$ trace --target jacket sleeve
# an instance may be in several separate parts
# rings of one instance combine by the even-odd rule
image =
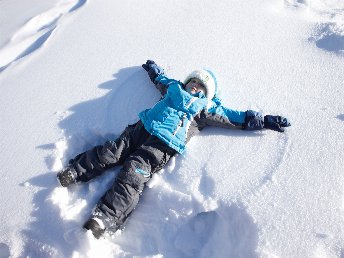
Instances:
[[[239,111],[227,108],[221,105],[214,107],[207,110],[203,110],[197,118],[194,118],[201,128],[207,126],[213,126],[227,128],[234,128],[248,130],[259,130],[264,128],[264,119],[262,114],[258,112],[252,110],[244,111]]]
[[[173,79],[168,78],[165,74],[161,74],[154,79],[153,83],[154,83],[156,88],[160,91],[161,95],[164,96],[167,92],[167,90],[170,84],[173,83],[180,83],[180,82]]]
[[[264,117],[262,113],[255,111],[251,110],[247,110],[245,113],[245,121],[243,127],[243,129],[248,130],[260,130],[264,128]]]

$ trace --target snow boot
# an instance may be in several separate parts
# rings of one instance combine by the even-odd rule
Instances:
[[[60,184],[64,187],[68,187],[68,186],[76,183],[77,181],[77,173],[73,167],[71,166],[69,166],[62,170],[63,171],[58,172],[57,177]]]
[[[98,239],[103,235],[105,231],[105,227],[104,227],[102,222],[97,218],[93,217],[94,218],[90,218],[84,225],[83,228],[88,229],[86,230],[91,230],[92,233],[95,238]]]

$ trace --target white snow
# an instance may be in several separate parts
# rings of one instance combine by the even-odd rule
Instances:
[[[0,257],[216,257],[344,257],[344,174],[343,138],[344,120],[344,2],[340,0],[296,0],[222,1],[130,0],[126,1],[62,0],[30,1],[0,0],[0,130],[1,136],[0,179]],[[178,155],[149,182],[138,206],[128,221],[126,229],[112,237],[96,240],[81,228],[96,203],[117,176],[117,168],[86,184],[78,184],[67,189],[57,186],[56,173],[75,155],[108,139],[115,139],[126,125],[135,122],[140,111],[153,105],[161,97],[140,65],[150,58],[163,66],[170,77],[182,80],[194,69],[205,66],[217,74],[222,98],[226,106],[241,110],[253,109],[268,114],[285,115],[293,125],[283,134],[267,130],[256,132],[207,128],[191,140],[185,155]]]

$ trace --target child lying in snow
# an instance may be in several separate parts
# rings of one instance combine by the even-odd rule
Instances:
[[[216,97],[217,89],[216,77],[209,70],[198,70],[193,72],[182,82],[167,78],[163,70],[153,61],[148,60],[142,67],[147,71],[150,78],[163,97],[153,108],[142,111],[139,115],[140,120],[136,123],[127,127],[116,141],[108,141],[103,145],[98,146],[78,155],[70,161],[69,166],[57,174],[58,179],[63,188],[78,182],[86,182],[101,174],[106,170],[118,165],[124,165],[111,188],[104,195],[96,206],[89,220],[85,223],[84,228],[91,231],[97,240],[105,231],[112,233],[123,227],[123,224],[137,204],[145,185],[155,172],[164,167],[171,157],[178,153],[183,153],[186,145],[190,138],[207,126],[216,126],[228,128],[240,128],[246,130],[260,130],[265,128],[283,132],[283,127],[291,126],[285,117],[267,115],[263,117],[260,113],[250,110],[245,112],[232,110],[221,105],[220,100]]]

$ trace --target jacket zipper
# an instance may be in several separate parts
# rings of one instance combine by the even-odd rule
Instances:
[[[175,136],[179,130],[183,125],[184,124],[184,120],[186,117],[186,113],[184,113],[182,118],[178,123],[177,127],[173,133],[173,136]]]
[[[186,117],[186,113],[184,113],[181,120],[178,123],[177,127],[173,133],[173,136],[175,136],[179,130],[184,124],[184,121]],[[186,108],[189,108],[193,103],[194,102],[197,100],[197,97],[192,97],[186,105]]]

